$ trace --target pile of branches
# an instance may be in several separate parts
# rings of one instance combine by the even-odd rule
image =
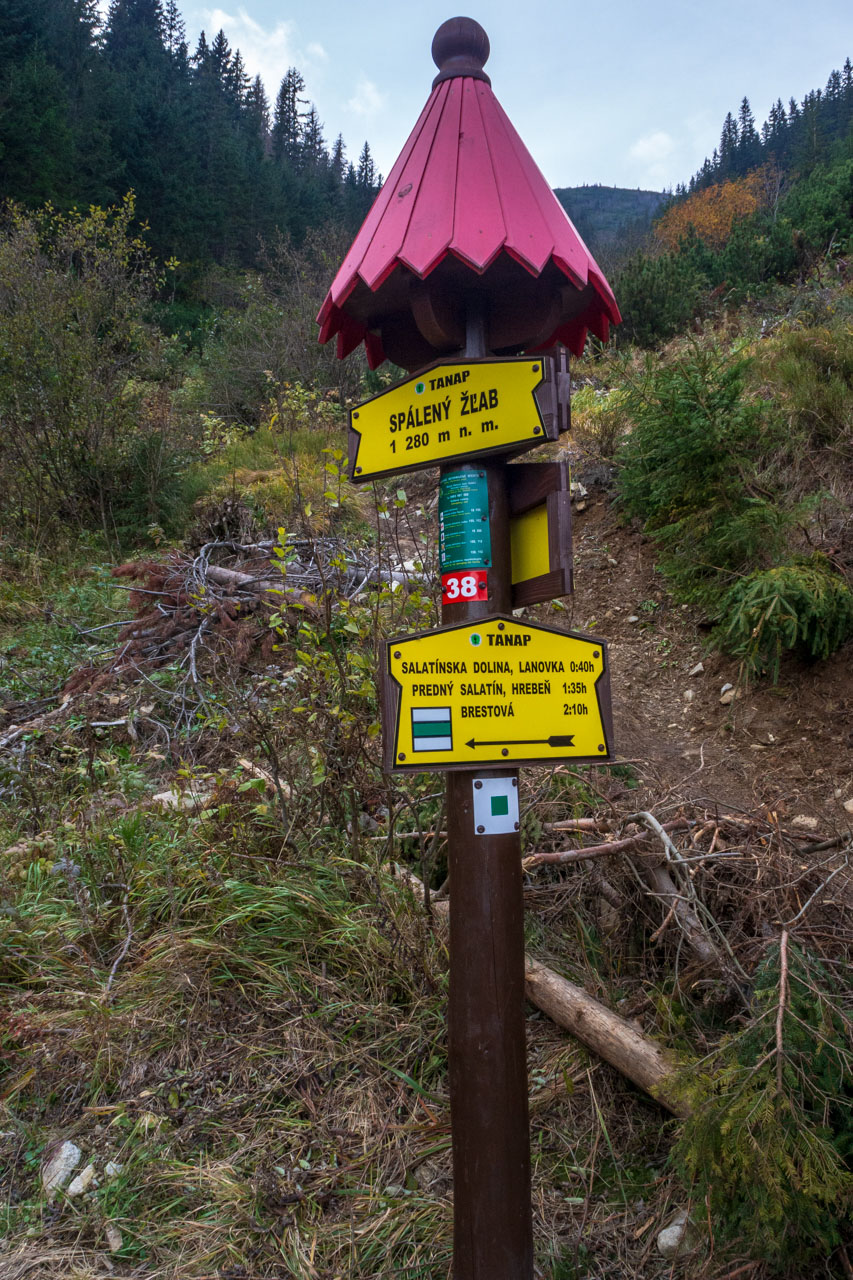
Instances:
[[[523,859],[528,876],[537,868],[579,865],[585,870],[584,884],[617,913],[617,918],[635,919],[638,905],[652,931],[650,942],[663,945],[668,937],[675,940],[677,952],[690,959],[692,980],[701,969],[723,976],[736,988],[747,984],[770,938],[778,940],[782,931],[794,933],[817,954],[836,959],[853,942],[853,833],[848,829],[824,833],[783,822],[778,812],[765,809],[745,814],[682,799],[656,811],[573,819],[543,825],[542,848]]]
[[[769,947],[780,945],[784,955],[790,941],[820,957],[833,972],[848,965],[853,951],[853,834],[849,829],[826,835],[784,824],[774,811],[740,813],[684,800],[622,815],[611,804],[610,813],[543,824],[540,849],[523,858],[526,907],[562,935],[567,900],[584,915],[591,908],[595,928],[624,959],[623,981],[636,959],[638,927],[644,932],[643,963],[647,978],[656,970],[673,974],[685,997],[729,1005],[736,1019],[750,1018],[754,979]],[[656,1041],[644,1035],[633,1020],[650,1004],[644,981],[619,1016],[586,990],[533,957],[526,958],[527,998],[588,1047],[678,1115],[689,1109],[681,1090],[674,1087],[676,1064]],[[442,920],[449,906],[445,890],[428,895],[410,871],[399,872]],[[440,838],[446,833],[425,833],[424,839]]]
[[[326,600],[353,597],[384,582],[404,586],[420,576],[409,569],[381,567],[374,558],[340,539],[293,540],[280,547],[271,540],[248,544],[224,540],[205,543],[194,556],[177,550],[162,561],[138,560],[115,567],[112,575],[126,583],[133,615],[119,633],[116,653],[106,668],[77,670],[65,686],[65,694],[97,689],[115,676],[147,671],[176,662],[192,685],[198,684],[201,657],[226,650],[237,665],[271,657],[275,636],[269,621],[274,614],[294,626],[304,613],[319,616]]]

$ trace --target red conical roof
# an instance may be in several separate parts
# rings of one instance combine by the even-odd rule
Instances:
[[[608,283],[494,95],[481,65],[488,53],[488,39],[478,24],[459,18],[441,28],[432,47],[445,55],[429,100],[339,270],[318,316],[321,343],[337,335],[340,359],[364,341],[370,367],[381,365],[387,354],[411,368],[461,343],[461,332],[450,315],[435,316],[466,288],[490,295],[503,313],[488,345],[493,349],[542,349],[561,343],[579,356],[589,330],[606,342],[610,323],[619,323],[620,313]],[[403,360],[393,348],[401,326],[408,331]],[[441,34],[454,25],[457,41],[440,47]],[[415,282],[430,279],[427,320],[423,314],[424,287]],[[472,56],[471,34],[474,27],[482,38],[476,56]]]

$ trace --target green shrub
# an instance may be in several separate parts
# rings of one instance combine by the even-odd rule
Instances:
[[[163,436],[164,412],[151,390],[163,372],[162,352],[155,334],[143,321],[144,309],[159,281],[144,241],[133,234],[134,202],[130,196],[118,208],[61,215],[50,207],[33,214],[13,207],[0,234],[0,459],[5,485],[1,500],[4,512],[30,523],[58,521],[80,527],[100,525],[108,538],[134,518],[140,488],[147,491],[145,522],[157,519],[158,478],[175,470],[173,448]],[[140,464],[163,457],[164,447],[169,456],[155,473],[140,474]]]
[[[832,983],[816,960],[789,941],[787,978],[781,990],[780,947],[773,947],[757,972],[749,1028],[728,1040],[700,1073],[692,1066],[688,1085],[694,1106],[672,1155],[676,1169],[688,1186],[695,1203],[704,1206],[713,1219],[716,1245],[731,1243],[793,1275],[816,1273],[789,1269],[827,1258],[842,1240],[842,1227],[853,1209],[853,1109],[850,1105],[851,1038],[849,1021],[832,998]]]
[[[625,434],[628,425],[625,410],[625,395],[621,389],[614,389],[606,392],[585,384],[572,397],[572,437],[589,456],[609,461],[613,458],[619,442]]]
[[[633,341],[644,347],[653,347],[666,341],[685,329],[701,310],[702,299],[709,283],[689,254],[668,253],[655,258],[639,253],[630,259],[614,282],[624,320],[618,335],[621,341]]]
[[[261,273],[249,274],[239,281],[228,280],[227,308],[222,308],[214,331],[205,348],[201,406],[230,423],[239,422],[256,426],[263,416],[271,384],[297,382],[317,392],[334,391],[341,401],[358,394],[365,361],[356,356],[347,361],[338,361],[334,344],[319,345],[316,316],[331,279],[348,246],[343,232],[330,227],[309,234],[299,250],[283,238],[264,253]],[[207,290],[213,294],[217,282],[211,279]]]
[[[794,650],[814,659],[825,659],[853,634],[853,592],[841,576],[834,571],[825,556],[817,553],[807,559],[750,574],[730,589],[723,602],[724,625],[720,630],[724,646],[742,659],[749,675],[766,670],[777,681],[782,651]]]
[[[621,501],[628,514],[641,518],[660,548],[660,566],[684,597],[697,599],[717,617],[723,589],[734,574],[772,563],[783,551],[786,533],[796,513],[780,501],[764,473],[778,435],[778,427],[763,404],[746,400],[743,393],[748,360],[694,344],[686,355],[670,363],[657,365],[650,359],[641,378],[630,387],[626,407],[634,427],[617,454],[621,469],[618,480]]]
[[[760,353],[759,370],[770,382],[782,410],[788,417],[793,430],[809,448],[837,447],[853,452],[853,328],[848,317],[841,316],[841,322],[791,330],[781,334]]]
[[[848,250],[853,242],[853,159],[843,158],[833,164],[816,166],[808,177],[796,183],[782,205],[782,213],[800,233],[807,246],[813,253],[823,256],[831,247],[841,252]]]

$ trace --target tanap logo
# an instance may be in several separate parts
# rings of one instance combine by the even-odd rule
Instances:
[[[422,395],[425,390],[425,383],[421,381],[417,383],[415,387],[415,391],[417,395]]]

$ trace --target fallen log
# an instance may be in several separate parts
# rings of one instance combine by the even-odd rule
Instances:
[[[689,1108],[674,1087],[675,1063],[662,1047],[645,1035],[633,1024],[608,1009],[583,989],[526,954],[525,959],[525,991],[529,1001],[594,1053],[602,1058],[675,1115],[685,1116]],[[393,871],[397,878],[408,885],[420,901],[425,901],[425,889],[421,880],[406,868],[396,866]],[[433,900],[431,905],[435,920],[447,927],[450,904],[447,899]]]
[[[675,1115],[686,1116],[688,1109],[673,1087],[675,1063],[662,1048],[633,1025],[598,1002],[583,989],[531,957],[525,956],[525,988],[528,999],[560,1026],[567,1030],[587,1048],[597,1054]]]

